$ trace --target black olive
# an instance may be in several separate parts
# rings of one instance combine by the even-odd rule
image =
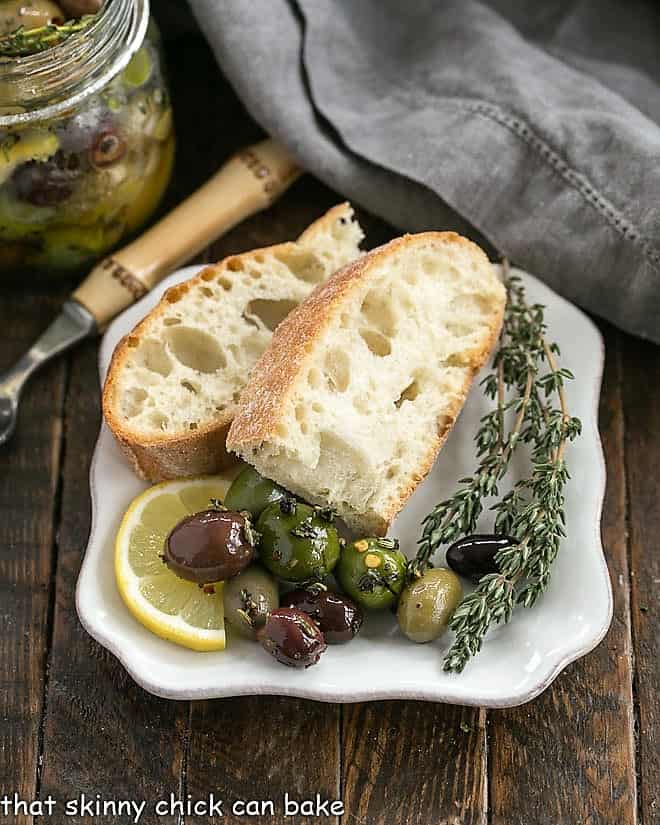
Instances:
[[[337,644],[352,640],[360,630],[363,620],[362,610],[349,598],[320,588],[312,587],[297,589],[289,592],[281,598],[282,605],[300,610],[310,616],[318,625],[323,633],[327,644]]]
[[[255,557],[255,539],[248,517],[241,513],[218,510],[206,510],[185,518],[174,527],[166,539],[163,559],[169,569],[181,578],[203,585],[226,580],[238,575]]]
[[[460,575],[476,583],[486,574],[500,572],[495,560],[496,554],[502,550],[514,546],[517,542],[508,536],[492,534],[474,534],[460,539],[450,546],[446,554],[446,560],[449,567]]]
[[[101,168],[112,165],[121,159],[124,155],[126,151],[126,143],[120,135],[113,131],[107,130],[99,134],[95,139],[90,151],[90,160],[93,165]]]
[[[12,183],[17,199],[38,206],[46,207],[59,205],[68,199],[73,192],[75,185],[82,173],[78,158],[74,155],[65,156],[62,152],[58,152],[50,159],[44,162],[32,161],[22,165],[17,169],[12,178]]]
[[[319,627],[305,612],[291,608],[278,608],[270,613],[265,625],[256,634],[263,648],[281,663],[290,667],[305,668],[315,665],[326,648],[325,639]]]

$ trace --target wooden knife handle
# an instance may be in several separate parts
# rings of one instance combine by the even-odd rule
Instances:
[[[144,295],[165,277],[195,255],[216,238],[246,218],[268,207],[291,185],[301,172],[284,148],[271,138],[243,150],[230,159],[214,176],[191,196],[136,240],[103,260],[94,268],[72,297],[92,313],[99,327],[103,327],[119,313]]]

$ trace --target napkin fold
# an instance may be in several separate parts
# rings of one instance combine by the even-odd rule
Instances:
[[[305,168],[352,200],[406,231],[453,228],[469,235],[473,226],[513,262],[542,278],[559,293],[630,332],[660,342],[660,9],[653,2],[609,0],[491,0],[487,3],[464,0],[236,0],[188,0],[223,69],[256,121],[287,146]]]

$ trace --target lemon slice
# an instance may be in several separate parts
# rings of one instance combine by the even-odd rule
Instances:
[[[231,482],[240,468],[233,468],[230,472],[217,476],[166,482],[148,489],[134,500],[123,517],[116,539],[115,550],[115,572],[118,589],[128,609],[141,624],[160,637],[185,647],[200,651],[222,650],[225,646],[225,636],[222,585],[215,585],[215,593],[207,593],[196,584],[181,579],[168,570],[161,558],[166,537],[172,528],[184,517],[207,508],[211,499],[223,499]]]

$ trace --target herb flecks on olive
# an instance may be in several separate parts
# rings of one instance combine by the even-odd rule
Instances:
[[[280,601],[277,583],[267,571],[258,565],[252,565],[241,571],[238,575],[226,582],[224,587],[223,594],[226,621],[242,635],[251,638],[255,638],[257,630],[265,624],[269,614],[279,607]]]
[[[225,497],[225,504],[228,508],[238,511],[248,511],[252,517],[256,521],[267,506],[290,495],[278,485],[262,476],[251,466],[246,466],[233,481]]]
[[[364,607],[374,609],[394,607],[405,584],[407,560],[398,548],[398,542],[392,539],[364,538],[350,544],[343,548],[336,572],[337,577],[343,589],[351,598]]]
[[[270,613],[264,626],[258,631],[257,636],[263,648],[282,664],[292,667],[306,668],[316,664],[327,647],[322,631],[306,613],[293,608],[278,608]]]
[[[223,510],[209,509],[184,518],[172,530],[166,539],[163,560],[170,570],[181,578],[204,585],[226,580],[238,575],[255,557],[255,539],[248,517],[244,514]]]
[[[260,559],[264,566],[275,576],[283,581],[300,582],[321,581],[336,565],[340,552],[340,543],[336,528],[320,517],[313,507],[287,497],[268,505],[263,511],[257,523],[257,529],[261,535],[260,548]]]
[[[352,640],[357,634],[362,626],[363,616],[361,608],[349,598],[319,587],[313,587],[293,590],[282,597],[283,606],[295,608],[302,611],[311,617],[321,629],[328,644],[338,644]]]
[[[495,558],[498,552],[512,547],[517,544],[515,539],[503,535],[489,534],[474,534],[463,538],[453,543],[446,552],[446,560],[449,567],[460,575],[476,583],[485,575],[500,572]]]
[[[463,593],[459,578],[448,568],[430,568],[421,577],[413,580],[402,592],[397,611],[398,622],[403,633],[414,642],[421,643],[433,641],[444,633],[455,609],[462,597]]]
[[[331,507],[314,506],[314,510],[320,519],[328,523],[333,524],[337,516],[336,511]]]

